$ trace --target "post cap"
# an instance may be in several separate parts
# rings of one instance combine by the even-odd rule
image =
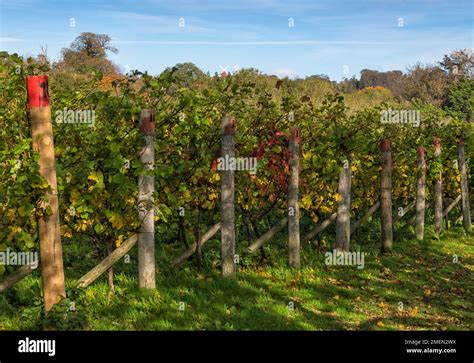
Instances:
[[[155,132],[155,123],[153,110],[147,109],[142,109],[141,112],[139,124],[139,128],[142,133],[146,135],[153,135]]]
[[[417,149],[418,153],[418,155],[421,159],[422,158],[425,156],[426,150],[423,146],[424,145],[419,145]]]
[[[380,149],[383,151],[390,151],[391,149],[391,142],[389,138],[385,138],[381,140],[380,145]]]
[[[235,129],[236,123],[235,117],[231,116],[225,116],[223,119],[223,134],[226,135],[233,134],[235,133]]]
[[[29,108],[46,107],[50,105],[49,99],[48,82],[48,76],[44,75],[40,75],[36,76],[27,76],[27,90],[28,104]]]
[[[291,129],[291,140],[297,143],[299,143],[301,140],[301,133],[300,128],[296,127],[295,127]]]

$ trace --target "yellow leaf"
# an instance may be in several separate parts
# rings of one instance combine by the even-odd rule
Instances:
[[[9,241],[13,239],[15,235],[21,232],[21,227],[15,226],[11,227],[9,227],[10,231],[7,237],[7,241],[8,239]]]
[[[301,200],[301,205],[303,209],[309,209],[311,207],[312,203],[312,199],[310,195],[305,195]]]
[[[415,307],[411,309],[410,308],[409,315],[413,317],[417,315],[418,315],[418,307]]]
[[[114,213],[114,215],[113,213],[109,219],[109,222],[112,224],[113,228],[117,229],[121,229],[123,227],[124,223],[122,217],[119,215]]]
[[[121,243],[122,245],[123,239],[123,235],[121,235],[115,240],[115,244],[117,248],[120,247]]]
[[[189,190],[185,190],[183,194],[183,198],[185,202],[187,202],[191,201],[191,198],[192,200],[191,194]]]
[[[73,190],[71,193],[71,195],[70,199],[71,203],[73,203],[79,199],[81,195],[80,194],[77,190]]]
[[[60,228],[61,237],[62,236],[67,238],[71,238],[72,237],[72,233],[69,228],[65,225],[62,225]]]
[[[376,325],[380,327],[384,327],[385,325],[382,321],[378,321]]]
[[[322,205],[320,208],[323,213],[327,213],[332,212],[332,208],[330,208],[330,207],[326,205]]]
[[[11,222],[16,216],[16,210],[12,208],[7,210],[6,215],[9,219]]]
[[[44,179],[42,179],[41,184],[39,186],[40,189],[47,189],[49,187],[49,183]]]
[[[92,180],[98,183],[99,183],[99,181],[103,180],[103,176],[101,172],[99,171],[93,171],[88,177],[89,180]]]

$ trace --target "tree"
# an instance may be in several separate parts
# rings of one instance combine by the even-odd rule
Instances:
[[[448,80],[446,74],[440,67],[428,65],[429,66],[424,66],[419,63],[409,69],[404,82],[403,95],[407,100],[416,99],[439,106],[445,103],[448,87]]]
[[[446,109],[448,113],[459,118],[463,120],[467,120],[468,122],[472,122],[474,118],[474,81],[473,77],[468,79],[462,79],[453,86],[449,91]]]
[[[189,88],[195,86],[201,85],[209,78],[206,74],[192,62],[186,62],[184,63],[179,63],[172,67],[168,67],[163,71],[162,75],[171,74],[173,75],[173,79],[178,89],[182,87]]]
[[[117,67],[107,58],[107,52],[117,53],[119,51],[110,44],[111,38],[105,34],[97,34],[89,32],[85,32],[78,36],[73,43],[71,43],[70,47],[62,50],[62,58],[55,66],[56,70],[73,71],[80,73],[88,73],[91,69],[94,70],[99,71],[105,74],[118,73]]]
[[[472,77],[474,73],[474,53],[469,54],[466,49],[460,49],[462,50],[457,50],[448,55],[445,55],[442,61],[437,63],[451,76],[458,77]]]
[[[348,78],[344,78],[338,85],[340,91],[346,93],[350,93],[355,91],[360,88],[359,83],[360,83],[358,79],[354,76],[353,75],[350,79]]]
[[[110,45],[111,38],[105,34],[98,34],[86,32],[79,35],[71,45],[71,50],[75,51],[80,52],[92,58],[106,58],[106,51],[110,51],[113,53],[118,53],[118,49]]]
[[[365,69],[361,71],[361,77],[358,86],[361,89],[368,87],[372,87],[379,86],[387,88],[391,90],[395,95],[400,96],[402,92],[404,80],[405,77],[401,71],[397,70],[385,72],[380,72],[372,70]]]

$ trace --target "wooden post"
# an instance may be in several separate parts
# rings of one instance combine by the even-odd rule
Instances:
[[[202,248],[202,246],[217,233],[221,227],[221,223],[217,223],[210,228],[204,235],[202,235],[198,241],[187,248],[185,252],[181,255],[175,258],[170,265],[170,269],[174,269],[181,265],[191,256],[197,251],[197,244]]]
[[[220,168],[221,176],[221,272],[223,277],[231,277],[235,276],[235,264],[234,260],[235,250],[235,212],[234,189],[234,171],[232,167],[233,163],[227,162],[235,157],[234,135],[235,133],[235,118],[225,116],[222,121],[222,130],[221,163],[225,166]]]
[[[330,217],[323,221],[319,224],[304,237],[301,241],[302,245],[314,238],[316,236],[327,228],[337,217],[337,213],[333,213]]]
[[[141,113],[139,128],[142,135],[143,144],[140,153],[140,162],[146,171],[143,175],[139,175],[138,181],[139,185],[138,198],[138,208],[141,225],[138,231],[138,261],[139,283],[139,288],[156,288],[155,275],[155,251],[154,228],[154,175],[152,174],[154,169],[154,143],[155,127],[154,118],[152,110],[144,109]]]
[[[416,221],[416,214],[410,218],[401,229],[404,230],[408,227],[415,223]],[[431,207],[433,203],[432,201],[427,204],[425,204],[425,209],[430,208],[432,208]]]
[[[262,247],[264,243],[271,239],[271,238],[285,227],[288,222],[288,218],[286,217],[285,217],[276,224],[265,233],[256,240],[248,247],[248,251],[251,253],[255,252],[258,248]]]
[[[41,206],[45,208],[49,206],[51,210],[50,215],[45,214],[38,218],[38,226],[40,246],[40,255],[45,311],[49,311],[53,306],[66,296],[65,289],[62,246],[60,236],[60,231],[56,171],[51,113],[49,104],[48,81],[48,76],[28,76],[27,81],[27,90],[33,149],[39,153],[39,173],[47,182],[52,189],[45,193],[41,201]]]
[[[441,169],[440,169],[435,181],[434,190],[434,203],[435,225],[435,229],[436,233],[440,233],[442,229],[442,217],[443,211],[442,188],[442,173]],[[435,138],[433,142],[435,149],[434,155],[438,162],[441,163],[440,157],[441,155],[441,142],[439,138]]]
[[[415,200],[405,207],[403,209],[403,213],[401,214],[397,213],[396,215],[393,219],[393,223],[395,223],[399,221],[404,218],[405,215],[413,209],[416,205],[416,200]]]
[[[448,215],[455,206],[461,201],[462,197],[462,195],[458,195],[455,199],[451,201],[451,202],[443,212],[442,217],[444,218],[448,216]]]
[[[84,275],[78,280],[78,287],[83,288],[87,287],[93,282],[101,275],[111,267],[127,253],[136,244],[138,239],[137,234],[134,234],[126,240],[117,248],[112,251],[108,256],[92,269]]]
[[[423,146],[419,145],[417,150],[418,152],[418,164],[417,187],[416,212],[416,238],[419,240],[423,240],[424,236],[425,210],[425,193],[426,171],[425,150]]]
[[[298,192],[299,186],[299,168],[300,146],[300,128],[293,128],[291,132],[291,137],[289,143],[290,161],[289,159],[290,173],[288,191],[288,229],[289,239],[288,243],[289,249],[289,266],[293,268],[300,268],[300,242],[299,219],[300,215],[299,210]]]
[[[351,156],[349,155],[343,166],[339,176],[339,181],[338,192],[339,196],[336,225],[336,251],[350,251],[350,223],[351,201],[351,179],[352,175],[351,166]]]
[[[354,223],[350,228],[350,233],[351,235],[364,223],[380,208],[380,201],[377,201],[373,206],[369,208],[369,209],[364,216]]]
[[[460,223],[462,220],[463,222],[463,216],[462,212],[460,216],[459,214],[459,217],[455,220],[455,224]],[[471,215],[474,214],[474,212],[472,209],[470,212]]]
[[[4,280],[0,282],[0,293],[1,293],[15,284],[30,274],[35,271],[38,266],[38,261],[35,261],[34,263],[22,266],[4,279]]]
[[[381,220],[382,242],[382,252],[390,252],[393,247],[393,235],[392,212],[392,188],[391,171],[392,167],[391,150],[391,143],[389,139],[385,138],[380,142],[381,156],[381,165],[382,169],[381,174]]]
[[[459,165],[461,177],[461,193],[462,205],[463,225],[467,233],[472,230],[469,200],[469,191],[467,174],[467,170],[465,158],[465,147],[464,140],[461,136],[458,143],[458,147]]]

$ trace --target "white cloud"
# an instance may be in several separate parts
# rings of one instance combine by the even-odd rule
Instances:
[[[112,12],[103,12],[102,16],[129,23],[130,27],[134,33],[146,35],[151,34],[171,34],[198,33],[201,35],[223,35],[233,37],[238,34],[241,39],[253,39],[261,36],[266,33],[271,33],[270,30],[264,27],[252,24],[233,23],[210,21],[194,16],[183,16],[184,26],[180,27],[179,25],[181,17],[177,16],[147,14],[135,12],[117,11]]]

